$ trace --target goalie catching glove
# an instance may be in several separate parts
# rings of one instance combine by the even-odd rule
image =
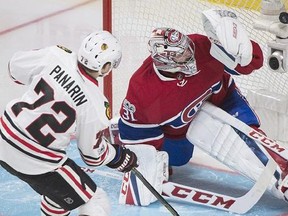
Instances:
[[[202,18],[204,29],[208,37],[211,42],[211,46],[210,53],[213,57],[222,63],[229,68],[233,69],[239,64],[242,66],[247,66],[252,60],[252,44],[245,30],[241,24],[238,20],[236,14],[230,11],[224,10],[220,10],[211,9],[202,12]]]
[[[119,145],[113,144],[111,145],[116,149],[116,154],[113,160],[106,165],[111,168],[116,169],[121,172],[130,172],[133,167],[137,167],[137,157],[135,154],[135,153],[128,149]]]

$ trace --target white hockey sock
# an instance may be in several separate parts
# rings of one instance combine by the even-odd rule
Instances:
[[[110,202],[106,193],[104,190],[98,187],[95,193],[91,199],[86,203],[79,207],[79,215],[100,216],[108,216],[110,215],[111,207]]]

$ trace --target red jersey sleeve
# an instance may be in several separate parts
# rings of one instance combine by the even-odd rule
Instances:
[[[264,61],[262,49],[260,48],[259,44],[253,41],[250,42],[252,42],[253,52],[252,57],[252,61],[246,66],[242,67],[239,63],[235,69],[235,70],[241,74],[249,74],[253,72],[253,71],[258,69],[262,67],[263,65],[263,61]]]

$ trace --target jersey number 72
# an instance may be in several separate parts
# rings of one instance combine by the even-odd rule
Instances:
[[[71,107],[64,101],[56,101],[51,105],[51,109],[55,112],[55,115],[46,113],[41,113],[38,118],[34,120],[31,124],[26,127],[26,129],[29,133],[40,145],[45,146],[49,146],[55,139],[55,137],[49,133],[45,135],[41,132],[41,128],[42,128],[46,125],[50,127],[55,133],[65,133],[71,126],[75,122],[76,114],[75,110]],[[54,90],[49,86],[45,80],[41,78],[33,90],[39,95],[41,91],[43,95],[33,103],[30,104],[26,102],[17,102],[12,106],[12,110],[16,117],[25,109],[33,110],[49,102],[54,101]],[[67,117],[60,123],[55,117],[56,114],[59,114],[61,112]]]

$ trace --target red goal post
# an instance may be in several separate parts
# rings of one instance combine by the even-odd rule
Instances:
[[[108,30],[106,31],[112,32],[112,0],[103,0],[102,4],[103,24],[103,30]],[[109,75],[104,78],[103,87],[103,91],[105,95],[110,102],[111,110],[113,116],[113,107],[112,88],[112,73],[109,74]]]

